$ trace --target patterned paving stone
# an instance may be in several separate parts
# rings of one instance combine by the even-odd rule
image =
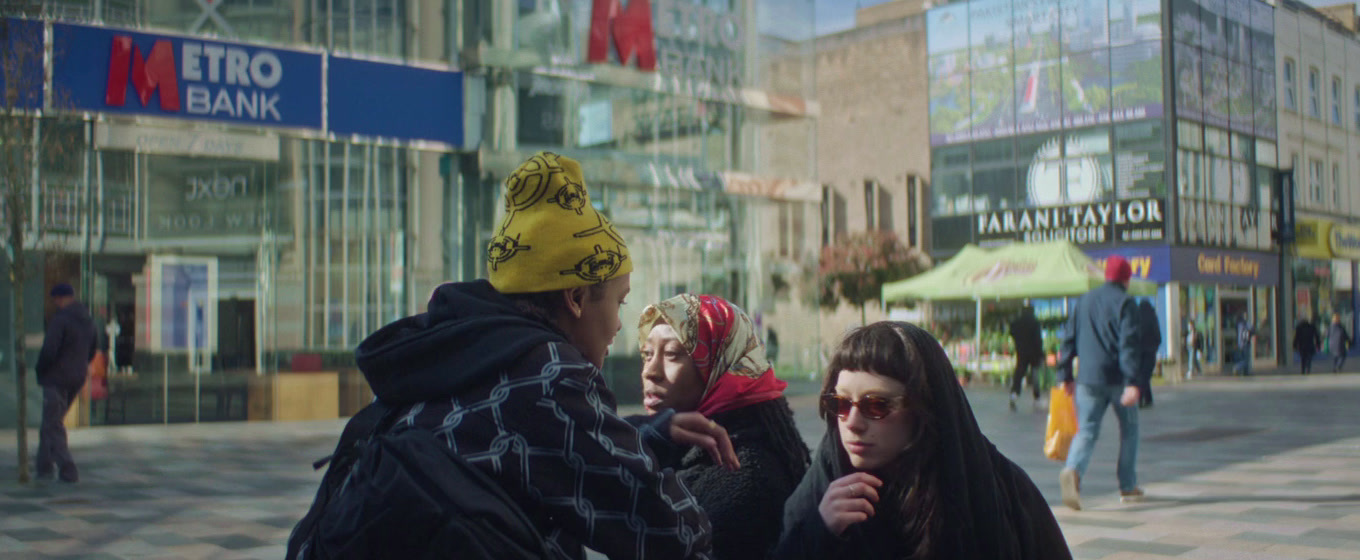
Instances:
[[[1360,375],[1299,378],[1217,380],[1158,389],[1158,406],[1142,416],[1139,477],[1150,498],[1143,504],[1119,504],[1113,466],[1117,439],[1111,422],[1106,426],[1083,484],[1085,511],[1073,512],[1059,505],[1057,476],[1060,466],[1041,455],[1045,413],[1009,413],[1004,391],[972,386],[967,392],[980,426],[1001,451],[1027,471],[1049,500],[1076,557],[1105,560],[1165,559],[1240,560],[1360,560],[1360,406]],[[13,464],[0,463],[0,558],[236,559],[281,559],[287,535],[310,503],[321,475],[310,462],[331,452],[343,421],[285,424],[214,424],[102,428],[72,431],[71,442],[82,471],[82,483],[17,486]],[[791,397],[804,438],[815,446],[825,426],[816,418],[815,395]],[[1244,402],[1252,403],[1251,425],[1235,426],[1225,419],[1238,418]],[[0,433],[0,450],[13,448],[13,433]]]

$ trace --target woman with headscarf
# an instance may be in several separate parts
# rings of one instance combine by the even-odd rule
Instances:
[[[828,369],[821,402],[828,429],[806,476],[786,504],[783,532],[776,553],[776,558],[960,560],[1071,559],[1071,554],[1048,504],[1028,476],[994,447],[981,432],[944,351],[930,334],[909,323],[880,322],[852,331],[838,347]]]
[[[775,376],[753,322],[742,309],[720,298],[706,295],[683,294],[645,308],[638,325],[641,345],[643,404],[649,414],[697,411],[727,430],[738,459],[738,468],[733,470],[720,465],[701,449],[659,449],[664,443],[653,446],[662,465],[673,467],[707,513],[713,528],[714,558],[719,559],[767,558],[779,535],[784,502],[807,470],[810,454],[794,424],[792,411],[782,393],[787,384]]]

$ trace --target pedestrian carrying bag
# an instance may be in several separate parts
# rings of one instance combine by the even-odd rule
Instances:
[[[1050,402],[1044,449],[1044,453],[1047,458],[1057,461],[1065,461],[1072,440],[1075,436],[1077,429],[1077,415],[1072,397],[1060,385],[1053,387],[1050,391]]]

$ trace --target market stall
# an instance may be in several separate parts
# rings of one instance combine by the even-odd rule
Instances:
[[[1013,244],[991,249],[984,249],[971,245],[966,246],[955,256],[930,271],[905,280],[884,284],[881,296],[885,304],[914,301],[972,301],[975,306],[974,344],[969,354],[976,372],[984,368],[982,345],[984,302],[992,302],[1052,298],[1065,298],[1079,296],[1105,283],[1103,270],[1075,245],[1066,240],[1045,243]],[[1128,292],[1132,295],[1154,295],[1158,289],[1154,283],[1135,279],[1131,281]]]

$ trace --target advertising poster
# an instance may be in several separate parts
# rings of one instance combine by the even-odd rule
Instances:
[[[1254,134],[1273,141],[1277,136],[1277,118],[1276,75],[1273,70],[1262,71],[1255,69],[1253,82],[1254,88]]]
[[[1057,129],[1061,121],[1061,87],[1060,62],[1061,56],[1060,27],[1062,6],[1056,0],[1036,0],[1015,4],[1014,11],[1016,19],[1014,27],[1015,41],[1015,88],[1017,133],[1023,134]]]
[[[1110,15],[1109,25],[1110,45],[1117,46],[1149,41],[1160,42],[1162,37],[1161,6],[1160,0],[1110,0],[1109,7]]]
[[[1225,9],[1221,23],[1227,58],[1232,61],[1237,62],[1250,63],[1250,42],[1249,38],[1251,21],[1251,4],[1260,0],[1225,0]]]
[[[212,351],[216,346],[217,260],[212,257],[153,256],[149,260],[151,323],[148,333],[151,350],[156,352],[175,351]]]
[[[956,4],[932,10],[927,13],[929,68],[929,97],[931,144],[937,145],[961,142],[970,140],[972,112],[971,85],[969,72],[968,17],[968,4]]]
[[[1254,89],[1252,81],[1253,72],[1245,62],[1230,62],[1227,85],[1228,95],[1230,128],[1234,131],[1249,135],[1253,135],[1256,109],[1254,102]]]
[[[1157,41],[1144,41],[1112,48],[1110,54],[1111,96],[1112,121],[1120,121],[1159,117],[1163,115],[1163,69],[1162,44]]]
[[[1181,117],[1201,122],[1204,118],[1204,102],[1201,92],[1201,82],[1203,74],[1199,51],[1192,47],[1178,44],[1173,47],[1176,82],[1175,89],[1177,114]]]
[[[1229,69],[1227,59],[1220,55],[1209,54],[1206,50],[1203,56],[1202,65],[1203,79],[1201,91],[1204,104],[1204,123],[1226,129],[1229,125],[1230,104]]]
[[[1227,49],[1226,38],[1223,27],[1223,18],[1226,8],[1225,0],[1200,0],[1200,33],[1201,47],[1205,55],[1227,56]]]
[[[1198,0],[1171,0],[1172,18],[1172,39],[1183,46],[1200,47],[1202,43],[1200,36],[1200,6]]]
[[[1256,69],[1274,71],[1276,62],[1274,44],[1274,8],[1261,1],[1250,1],[1250,35],[1251,63]]]
[[[971,74],[972,97],[971,134],[973,140],[985,140],[994,138],[1014,136],[1016,128],[1016,108],[1013,102],[1010,86],[1014,81],[1014,74],[1011,66],[1002,66]]]
[[[1110,52],[1106,47],[1094,50],[1068,53],[1062,60],[1061,71],[1063,78],[1063,127],[1070,128],[1089,126],[1109,123],[1111,119],[1110,64]]]

